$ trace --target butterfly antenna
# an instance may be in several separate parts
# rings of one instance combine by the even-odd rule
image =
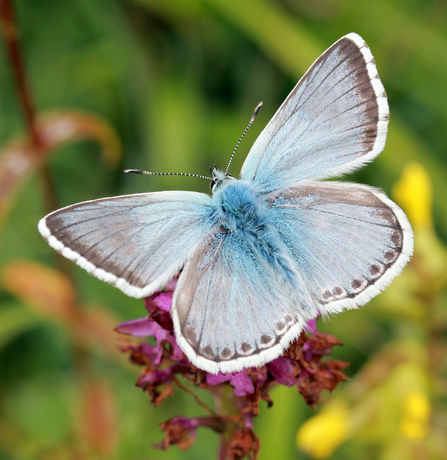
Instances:
[[[126,173],[142,174],[147,175],[159,175],[157,176],[164,175],[172,175],[183,176],[196,177],[206,179],[212,181],[213,181],[213,178],[206,176],[193,174],[183,173],[166,173],[152,172],[143,170],[131,169],[127,169],[123,171]]]
[[[262,100],[256,107],[250,120],[248,125],[237,143],[237,144],[230,158],[229,162],[225,171],[225,174],[227,174],[229,168],[236,152],[243,138],[249,129],[256,117],[263,103]]]

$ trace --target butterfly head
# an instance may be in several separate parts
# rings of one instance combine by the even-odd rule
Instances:
[[[215,167],[210,169],[212,180],[210,186],[213,193],[214,193],[218,190],[221,189],[224,184],[228,184],[230,181],[235,180],[233,176],[220,170],[215,166],[213,166]]]

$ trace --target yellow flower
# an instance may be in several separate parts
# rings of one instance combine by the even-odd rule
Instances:
[[[393,194],[404,209],[407,214],[412,225],[416,228],[423,228],[432,227],[432,190],[431,181],[429,175],[422,165],[418,163],[410,163],[405,168],[401,178],[393,189]]]
[[[339,445],[343,443],[349,436],[349,430],[348,423],[349,413],[347,405],[342,402],[334,401],[324,409],[317,415],[305,422],[298,431],[297,440],[298,446],[314,458],[325,458],[331,455]]]
[[[402,433],[409,439],[415,440],[423,438],[429,430],[429,419],[431,411],[431,406],[429,400],[423,392],[419,390],[413,390],[407,394],[404,401],[403,416],[400,427]]]
[[[402,176],[393,189],[393,193],[397,202],[401,204],[411,223],[415,234],[415,255],[417,272],[424,275],[416,284],[419,291],[423,290],[431,298],[444,287],[447,279],[447,250],[435,233],[432,220],[432,187],[431,178],[423,166],[418,163],[409,163],[404,170]]]

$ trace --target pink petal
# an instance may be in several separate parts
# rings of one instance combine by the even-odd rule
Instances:
[[[157,327],[159,327],[157,323],[150,321],[148,317],[145,317],[121,323],[115,329],[115,331],[121,334],[130,335],[136,337],[142,338],[146,338],[154,335]]]
[[[317,330],[317,323],[316,319],[312,319],[308,321],[307,320],[307,325],[309,332],[313,333],[311,334],[316,334]]]
[[[231,373],[224,374],[220,372],[217,375],[209,373],[206,374],[206,383],[212,386],[220,384],[228,381],[231,379],[232,375]]]
[[[156,306],[162,310],[169,312],[171,308],[173,292],[161,292],[153,301]]]
[[[241,371],[232,376],[229,383],[233,386],[235,395],[240,396],[244,396],[254,393],[255,389],[251,379],[245,372],[246,371]]]
[[[296,381],[294,374],[294,369],[290,359],[282,357],[280,357],[268,363],[267,367],[269,371],[273,376],[277,382],[286,386],[291,387],[295,385]]]

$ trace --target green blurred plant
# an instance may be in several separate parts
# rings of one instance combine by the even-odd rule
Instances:
[[[313,431],[334,460],[390,458],[444,458],[446,421],[445,260],[447,175],[446,98],[447,58],[446,10],[444,2],[405,2],[401,0],[318,2],[249,0],[84,0],[73,2],[23,0],[15,3],[20,24],[23,53],[34,94],[35,122],[51,144],[41,161],[30,154],[31,137],[23,124],[5,41],[0,49],[0,212],[3,217],[0,252],[2,283],[0,293],[0,455],[2,459],[147,458],[150,444],[160,439],[159,422],[177,414],[161,406],[154,413],[141,392],[129,390],[136,374],[113,349],[115,341],[109,329],[118,322],[138,316],[142,306],[74,269],[68,276],[47,267],[59,265],[36,231],[36,223],[46,212],[44,201],[45,179],[38,178],[39,165],[49,162],[61,206],[93,197],[160,189],[208,187],[197,180],[126,178],[119,172],[125,167],[165,171],[206,172],[213,163],[225,164],[252,107],[262,99],[265,107],[241,146],[233,171],[243,162],[244,152],[301,75],[325,47],[352,30],[361,34],[372,48],[390,100],[391,120],[386,151],[370,166],[353,179],[390,189],[408,162],[421,163],[433,188],[433,224],[416,232],[416,259],[387,291],[360,312],[345,313],[325,327],[347,344],[338,356],[353,363],[349,370],[354,379],[337,395],[335,408],[325,399],[321,415],[332,409],[338,420],[334,426],[328,416],[328,431]],[[295,396],[279,387],[273,392],[274,406],[261,412],[255,427],[263,443],[259,457],[289,459],[297,456],[293,440],[305,420],[314,415]],[[188,459],[211,458],[217,448],[214,439],[204,433],[199,443],[189,448]],[[194,415],[195,400],[173,396],[173,406]],[[107,150],[124,165],[105,167],[96,153]],[[78,378],[76,360],[88,356],[85,374]],[[414,225],[418,226],[404,198],[397,196]],[[164,458],[185,458],[171,448]],[[419,187],[409,200],[416,204],[422,195]],[[125,156],[120,159],[117,139],[122,140]]]

